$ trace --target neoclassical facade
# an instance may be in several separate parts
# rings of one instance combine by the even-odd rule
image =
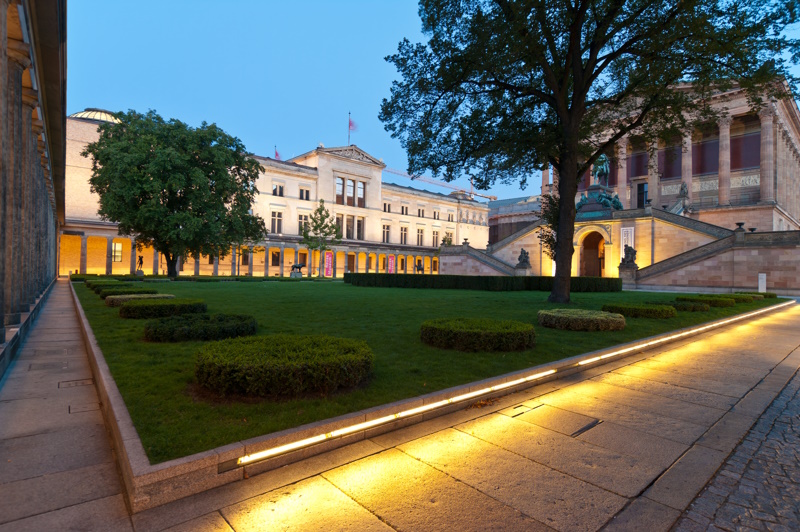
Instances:
[[[56,276],[58,226],[64,215],[64,106],[66,94],[66,14],[63,2],[45,0],[36,3],[0,0],[0,248],[2,255],[0,262],[0,377],[23,337],[32,313]]]
[[[608,193],[619,197],[621,209],[586,200],[601,191],[587,178],[580,184],[575,203],[588,203],[578,210],[575,226],[572,275],[617,277],[626,244],[636,249],[639,270],[628,286],[659,288],[755,288],[759,275],[763,275],[768,288],[787,293],[800,293],[800,156],[800,113],[792,97],[770,102],[758,112],[752,110],[742,90],[734,90],[716,95],[713,104],[723,118],[672,143],[650,150],[633,136],[620,141],[611,157]],[[514,270],[521,248],[529,252],[532,265],[529,275],[553,275],[554,265],[539,242],[540,222],[535,220],[520,228],[507,222],[495,231],[496,237],[486,249],[459,246],[441,251],[442,273],[485,275],[520,274]],[[546,170],[542,177],[542,194],[549,193],[558,178]],[[491,221],[503,224],[502,207],[491,210]],[[539,209],[538,202],[528,201],[532,213]],[[525,203],[517,201],[513,206],[521,208]]]
[[[224,257],[201,257],[182,260],[179,268],[181,275],[232,275],[287,276],[294,264],[307,265],[306,274],[317,275],[320,254],[302,246],[301,224],[306,223],[321,199],[342,227],[343,241],[331,251],[323,275],[340,277],[346,272],[414,272],[434,274],[439,272],[438,250],[444,241],[461,242],[465,240],[484,247],[488,241],[488,206],[462,194],[445,195],[381,181],[384,163],[355,146],[319,148],[285,161],[256,156],[262,168],[257,184],[259,193],[252,210],[265,220],[269,232],[265,240],[255,245],[233,250]],[[90,192],[91,161],[80,155],[86,145],[98,138],[99,123],[115,119],[107,111],[88,109],[67,117],[66,222],[61,231],[59,275],[72,273],[127,274],[136,271],[140,255],[145,274],[166,273],[166,262],[152,249],[136,250],[133,239],[119,236],[115,224],[100,220],[97,214],[99,198]]]

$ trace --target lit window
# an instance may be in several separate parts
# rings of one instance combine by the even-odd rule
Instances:
[[[122,243],[113,242],[112,247],[112,262],[122,262]]]
[[[278,251],[274,251],[272,252],[271,253],[271,266],[275,267],[280,266],[280,252]]]

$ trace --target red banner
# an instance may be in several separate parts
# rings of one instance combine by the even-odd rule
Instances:
[[[324,276],[329,277],[333,276],[333,252],[329,251],[325,251],[324,268]]]

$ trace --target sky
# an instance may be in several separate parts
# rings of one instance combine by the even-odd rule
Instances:
[[[272,157],[276,149],[284,160],[316,148],[321,143],[328,147],[347,145],[348,111],[357,127],[349,140],[394,169],[406,170],[408,160],[399,140],[391,138],[378,118],[381,101],[389,96],[391,84],[398,76],[394,66],[385,61],[404,37],[415,43],[424,41],[416,2],[411,0],[238,0],[225,2],[205,0],[73,0],[67,6],[68,68],[67,109],[70,114],[92,107],[116,111],[153,109],[165,118],[176,118],[196,127],[204,121],[217,124],[227,132],[240,138],[251,153]],[[495,186],[487,192],[502,199],[540,194],[540,177],[532,175],[525,191],[516,184]],[[419,183],[384,172],[383,180],[447,193],[447,189]],[[468,189],[468,181],[453,182]]]

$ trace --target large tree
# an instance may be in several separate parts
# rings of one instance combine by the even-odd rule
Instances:
[[[247,241],[260,241],[266,233],[264,221],[258,216],[251,214],[251,206],[258,192],[255,185],[261,165],[246,152],[241,140],[227,134],[214,124],[203,123],[196,129],[176,119],[166,121],[154,111],[143,114],[131,110],[126,113],[116,113],[119,123],[106,123],[100,126],[100,138],[87,146],[82,155],[92,157],[91,191],[100,197],[99,215],[102,219],[117,222],[120,235],[135,235],[138,248],[149,245],[166,257],[169,277],[177,276],[177,261],[180,256],[225,256],[230,249]]]
[[[736,86],[745,90],[756,108],[769,99],[785,95],[784,82],[795,86],[785,62],[797,59],[798,41],[786,38],[781,31],[798,16],[796,0],[429,0],[421,0],[419,11],[427,44],[400,43],[398,53],[387,58],[398,69],[401,79],[393,83],[390,98],[383,101],[380,117],[394,137],[399,138],[409,156],[409,173],[418,174],[428,171],[447,180],[469,175],[479,188],[518,181],[523,189],[529,176],[549,164],[558,174],[558,218],[555,246],[556,275],[550,301],[568,302],[578,182],[601,153],[612,153],[615,143],[623,136],[634,133],[648,146],[659,139],[667,141],[716,116],[709,103],[712,95]]]
[[[308,223],[304,223],[301,228],[302,233],[302,243],[310,250],[312,255],[314,250],[319,250],[319,262],[318,277],[324,277],[324,259],[325,251],[336,245],[340,244],[342,236],[341,228],[336,222],[335,218],[324,205],[324,200],[320,199],[318,207],[311,214]],[[309,277],[312,270],[310,263],[309,266]],[[309,256],[309,262],[313,259]]]

